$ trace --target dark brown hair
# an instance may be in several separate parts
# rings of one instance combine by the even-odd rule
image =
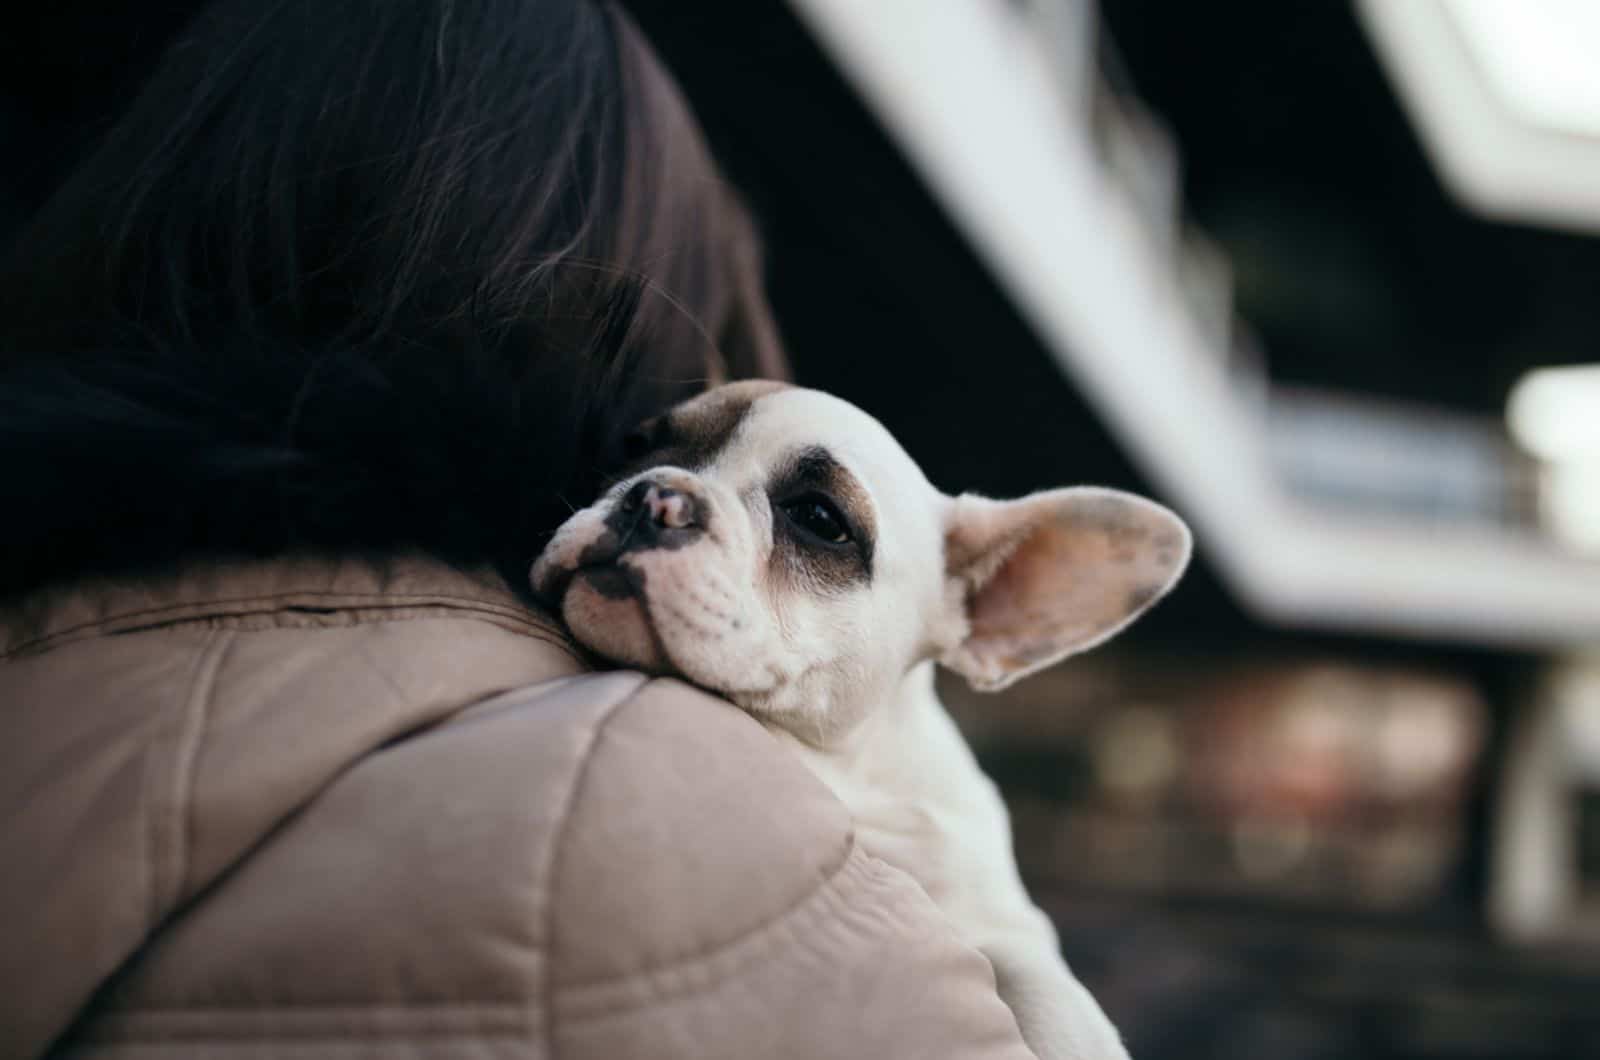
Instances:
[[[709,377],[781,374],[784,362],[760,288],[757,244],[745,214],[723,183],[675,86],[620,11],[580,0],[328,0],[316,4],[231,0],[206,12],[176,41],[141,95],[17,241],[0,273],[0,543],[0,596],[70,575],[137,568],[203,555],[422,548],[454,563],[495,563],[515,582],[547,533],[595,486],[630,424],[701,387]]]

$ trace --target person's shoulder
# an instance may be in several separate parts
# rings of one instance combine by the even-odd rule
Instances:
[[[561,978],[579,982],[600,980],[648,965],[665,965],[736,941],[803,902],[841,870],[854,844],[849,812],[801,761],[747,714],[726,701],[673,679],[642,679],[631,694],[611,708],[596,728],[559,837],[552,893],[560,909],[553,922],[555,952],[561,955]]]
[[[736,706],[677,681],[613,673],[592,679],[637,682],[586,731],[592,733],[554,849],[549,912],[549,992],[555,1056],[570,1057],[693,1056],[698,1058],[874,1056],[887,1060],[931,1056],[1016,1060],[1029,1056],[983,955],[961,942],[914,880],[868,855],[856,840],[847,809],[792,751]]]

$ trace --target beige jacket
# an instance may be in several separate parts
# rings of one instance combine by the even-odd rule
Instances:
[[[958,943],[914,882],[862,853],[843,807],[756,723],[724,702],[672,680],[586,671],[548,620],[527,610],[494,581],[414,559],[390,564],[279,563],[215,570],[158,583],[105,585],[43,595],[4,613],[0,658],[0,1057],[293,1057],[800,1058],[1027,1057],[984,959]]]

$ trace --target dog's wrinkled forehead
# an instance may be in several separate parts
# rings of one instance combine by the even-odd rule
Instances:
[[[666,466],[683,468],[720,485],[739,498],[769,533],[775,560],[790,559],[789,570],[805,574],[805,585],[838,588],[871,582],[876,548],[886,537],[920,553],[937,549],[937,544],[920,540],[926,527],[907,529],[903,521],[920,519],[934,493],[919,469],[884,427],[856,406],[825,393],[766,381],[750,381],[717,387],[643,426],[634,441],[636,456],[628,474]],[[818,546],[818,538],[842,547],[831,552]],[[813,533],[795,533],[797,525]],[[909,547],[908,535],[919,543]]]
[[[652,466],[670,465],[700,472],[717,467],[735,475],[803,463],[815,477],[826,477],[837,486],[874,494],[886,486],[926,487],[926,480],[895,439],[876,420],[849,403],[824,393],[769,381],[745,381],[716,388],[643,425],[633,441],[635,459],[628,471],[636,472]],[[825,464],[829,474],[819,475]]]
[[[788,384],[763,380],[753,380],[728,384],[707,392],[640,426],[630,440],[630,473],[653,466],[667,465],[700,471],[713,462],[763,397],[789,389]]]

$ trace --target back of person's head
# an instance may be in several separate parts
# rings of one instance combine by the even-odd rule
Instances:
[[[0,278],[0,596],[73,575],[137,570],[197,556],[420,548],[455,563],[494,563],[514,578],[565,513],[585,499],[629,425],[716,378],[781,373],[783,359],[761,294],[755,235],[716,171],[678,91],[623,14],[587,0],[329,0],[316,4],[232,0],[204,13],[174,43],[141,94],[13,245]]]

